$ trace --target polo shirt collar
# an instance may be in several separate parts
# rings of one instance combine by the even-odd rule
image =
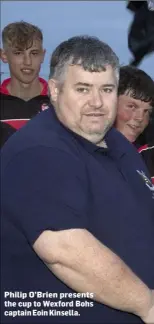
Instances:
[[[122,158],[123,156],[127,154],[130,148],[130,145],[134,145],[128,141],[124,136],[124,135],[119,132],[118,130],[113,127],[106,133],[105,139],[110,150],[112,156],[118,159]]]
[[[116,158],[120,158],[126,153],[126,149],[127,145],[126,146],[126,141],[125,137],[114,128],[111,128],[107,133],[105,136],[105,140],[107,144],[108,147],[107,148],[101,147],[98,146],[79,135],[69,129],[59,121],[57,117],[55,112],[54,107],[51,106],[51,110],[52,114],[54,117],[55,121],[59,123],[61,130],[62,130],[70,134],[86,149],[90,154],[94,154],[96,152],[105,153],[109,153]]]
[[[127,152],[126,138],[114,128],[111,128],[107,133],[104,138],[107,144],[107,148],[101,147],[98,146],[84,138],[73,132],[69,130],[73,135],[80,143],[89,153],[94,154],[97,152],[101,154],[108,154],[114,158],[119,159],[123,157]]]

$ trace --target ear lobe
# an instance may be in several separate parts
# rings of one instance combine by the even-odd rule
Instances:
[[[43,52],[43,57],[41,63],[45,62],[44,61],[45,53],[46,53],[46,49],[44,49]]]
[[[3,62],[4,63],[8,63],[7,56],[4,49],[0,49],[0,57]]]
[[[56,102],[57,100],[58,95],[59,91],[57,83],[57,81],[53,79],[50,79],[48,82],[49,92],[50,90],[50,95],[53,101]]]

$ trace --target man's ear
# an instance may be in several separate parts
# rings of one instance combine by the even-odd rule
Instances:
[[[4,49],[0,49],[0,57],[3,62],[4,63],[8,63],[7,56],[7,55]]]
[[[57,100],[58,95],[59,93],[59,89],[57,80],[51,79],[49,79],[48,84],[50,95],[53,102],[56,102]]]
[[[40,62],[43,63],[44,62],[44,58],[46,53],[46,49],[43,49],[42,61]]]

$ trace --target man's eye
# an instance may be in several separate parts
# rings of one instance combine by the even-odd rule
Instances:
[[[110,93],[114,90],[111,88],[105,88],[102,90],[106,93]]]
[[[135,109],[136,108],[135,105],[131,104],[129,104],[126,106],[130,109]]]
[[[16,55],[19,55],[23,53],[19,51],[18,51],[13,53]]]
[[[38,55],[38,52],[32,52],[31,54],[35,56],[36,55]]]
[[[89,90],[90,89],[84,88],[77,88],[77,91],[80,93],[87,93]]]

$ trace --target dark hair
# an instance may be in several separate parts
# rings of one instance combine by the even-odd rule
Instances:
[[[117,73],[117,78],[119,74],[119,62],[118,58],[111,48],[105,43],[95,37],[85,36],[78,36],[70,38],[66,41],[62,42],[54,51],[51,58],[50,65],[50,74],[49,78],[53,77],[57,79],[61,76],[69,65],[80,65],[86,70],[92,72],[96,72],[105,71],[107,65],[111,65]]]
[[[3,30],[2,33],[2,38],[3,46],[5,47],[7,46],[16,47],[20,49],[26,49],[31,47],[32,45],[34,40],[40,40],[42,43],[43,39],[43,35],[41,30],[36,26],[26,22],[22,21],[18,22],[16,22],[8,24]]]
[[[118,95],[122,95],[124,94],[129,95],[135,99],[137,99],[145,102],[149,102],[152,107],[154,107],[154,82],[149,75],[144,72],[144,71],[132,66],[127,65],[129,66],[124,66],[120,68],[120,75],[119,82]]]

